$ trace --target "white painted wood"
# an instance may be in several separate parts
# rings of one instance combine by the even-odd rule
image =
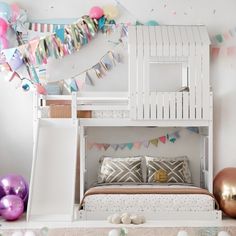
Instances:
[[[182,65],[182,87],[187,87],[189,86],[188,75],[188,66],[187,62],[183,62]]]
[[[32,180],[30,200],[30,206],[28,210],[28,220],[39,217],[55,215],[65,216],[64,221],[68,221],[68,214],[70,217],[70,222],[73,218],[74,193],[75,189],[75,171],[77,152],[76,153],[77,141],[77,132],[78,124],[74,124],[71,119],[65,119],[62,121],[54,121],[52,126],[45,120],[39,120],[39,129],[38,138],[36,142],[34,158],[34,166],[32,175],[34,176]]]
[[[156,26],[155,28],[156,38],[157,52],[157,56],[162,56],[163,54],[163,42],[161,32],[161,28],[160,26]]]
[[[144,118],[145,120],[149,120],[151,116],[151,110],[150,112],[151,108],[150,94],[149,93],[145,93],[143,96],[144,100]]]
[[[187,35],[186,28],[185,26],[180,26],[181,38],[182,38],[183,48],[183,56],[186,56],[186,58],[189,54],[189,43]]]
[[[198,55],[195,60],[195,65],[194,65],[196,69],[195,70],[195,75],[196,93],[196,119],[202,119],[202,87],[201,69],[201,57]]]
[[[186,27],[186,31],[189,44],[189,55],[191,56],[195,55],[195,43],[193,33],[191,27]]]
[[[175,119],[176,117],[176,107],[175,96],[175,92],[171,92],[173,93],[169,93],[169,97],[170,111],[170,119]]]
[[[163,41],[163,56],[169,56],[170,54],[170,44],[169,39],[167,26],[161,26],[161,30]]]
[[[211,110],[209,119],[210,119],[208,130],[208,190],[211,192],[213,192],[213,159],[213,118],[213,112],[212,114],[213,108],[213,99],[211,95],[210,102],[210,106]]]
[[[188,110],[189,106],[189,100],[188,102],[189,98],[189,93],[187,92],[183,92],[183,119],[185,119],[185,120],[189,118],[188,113],[189,115],[189,108]]]
[[[170,48],[170,56],[173,57],[176,55],[176,44],[174,30],[174,26],[169,26],[167,27],[168,31],[169,40]]]
[[[210,64],[209,59],[209,47],[207,46],[202,46],[202,67],[202,111],[203,119],[211,119],[210,114],[210,110],[211,104],[209,104],[210,98],[210,90],[209,79],[210,81],[209,74],[209,68]]]
[[[143,73],[143,90],[146,94],[150,92],[150,66],[149,62],[150,54],[150,41],[149,32],[149,28],[148,26],[144,26],[143,28],[142,26],[143,31],[144,49],[143,67],[144,72]]]
[[[157,118],[157,96],[156,94],[158,93],[154,92],[151,92],[150,103],[151,101],[151,120],[156,120]]]
[[[183,117],[183,94],[180,92],[176,92],[176,119],[181,120]]]
[[[170,112],[169,114],[170,109],[169,104],[169,94],[168,92],[164,92],[163,95],[163,110],[164,108],[163,115],[164,119],[169,119],[170,117]]]
[[[120,110],[130,110],[130,106],[126,105],[113,105],[107,104],[109,105],[103,104],[104,105],[99,105],[93,104],[95,105],[78,105],[77,108],[79,110],[89,111],[89,110],[93,111],[104,110],[111,110],[109,111],[117,110],[115,111]]]
[[[201,53],[201,47],[202,43],[200,38],[200,34],[197,26],[194,26],[192,27],[193,35],[195,42],[196,48],[195,55],[200,55]]]
[[[151,57],[156,56],[157,52],[156,44],[156,40],[155,27],[149,27],[150,41],[150,55]]]
[[[144,90],[143,89],[143,73],[144,75],[143,66],[144,48],[143,37],[143,33],[142,28],[143,27],[139,26],[137,28],[137,41],[138,49],[137,66],[138,76],[137,83],[138,101],[138,119],[143,119],[143,111],[144,113],[143,104],[143,94]]]
[[[130,113],[131,119],[135,120],[136,118],[136,79],[137,75],[136,60],[137,56],[136,51],[137,44],[136,46],[137,41],[136,36],[136,27],[134,26],[130,26],[128,27],[129,37],[128,36],[129,44],[129,71],[128,69],[129,84],[128,91],[129,89],[130,102],[131,108]]]
[[[180,28],[181,27],[177,26],[175,27],[174,28],[174,32],[176,40],[176,54],[177,56],[181,56],[183,55],[183,51],[182,40],[180,32]]]
[[[86,168],[85,164],[86,152],[86,147],[85,134],[85,130],[84,126],[80,126],[80,203],[82,200],[84,195],[85,189],[85,174]]]
[[[196,71],[195,62],[195,57],[192,53],[189,58],[189,87],[190,95],[189,99],[190,105],[190,119],[196,119],[196,104],[195,102],[196,98],[196,94],[195,77],[196,74],[195,69]],[[195,49],[194,45],[192,44],[190,44],[190,52],[193,53]]]
[[[163,93],[159,92],[157,94],[157,118],[158,120],[162,120],[164,118],[163,115]]]

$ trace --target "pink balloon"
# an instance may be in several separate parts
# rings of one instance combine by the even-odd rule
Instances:
[[[0,51],[4,49],[8,48],[8,41],[5,36],[0,36]]]
[[[46,89],[39,83],[38,83],[34,86],[36,86],[36,89],[39,94],[46,95],[47,93]]]
[[[11,21],[14,22],[15,22],[17,18],[20,14],[20,7],[15,3],[14,2],[11,6]]]
[[[104,13],[103,9],[97,6],[95,6],[91,8],[89,12],[90,19],[91,18],[98,19],[102,17],[104,14]]]
[[[17,220],[23,213],[24,209],[24,205],[23,200],[19,197],[15,195],[5,195],[0,201],[0,212],[3,219],[10,221]]]
[[[8,23],[2,18],[0,18],[0,36],[5,36],[7,32],[8,28]]]

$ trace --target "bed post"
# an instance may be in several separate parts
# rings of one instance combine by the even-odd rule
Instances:
[[[85,128],[84,126],[80,126],[80,203],[82,200],[84,195],[85,175],[85,153],[86,148],[85,133]]]

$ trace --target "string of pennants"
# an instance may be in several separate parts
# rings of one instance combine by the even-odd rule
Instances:
[[[171,143],[175,143],[178,138],[179,140],[180,136],[180,130],[178,130],[173,132],[156,138],[141,140],[132,142],[120,143],[115,143],[117,144],[111,143],[106,143],[88,142],[87,145],[88,149],[90,150],[94,148],[101,151],[103,150],[105,151],[111,148],[115,151],[120,150],[124,150],[126,147],[129,151],[130,150],[134,148],[139,149],[142,147],[148,148],[151,145],[155,147],[158,147],[159,143],[166,144],[167,142]],[[187,127],[186,129],[194,133],[199,134],[199,128],[197,127]]]
[[[69,79],[64,80],[64,84],[66,88],[69,92],[76,92],[82,90],[85,84],[93,86],[94,85],[93,78],[102,79],[106,74],[109,71],[119,63],[121,63],[121,55],[112,51],[109,51],[99,60],[100,61],[88,69],[74,76]]]
[[[109,20],[104,16],[103,16],[97,20],[86,15],[81,18],[74,24],[68,25],[63,28],[56,29],[56,32],[52,34],[43,37],[31,40],[27,43],[18,46],[14,48],[4,49],[1,54],[5,57],[4,60],[1,56],[1,70],[6,71],[13,72],[10,81],[16,76],[19,78],[17,71],[21,66],[25,65],[28,71],[29,79],[24,78],[24,82],[27,81],[35,86],[39,94],[46,94],[47,92],[43,85],[42,85],[34,65],[38,66],[43,64],[47,64],[49,58],[53,58],[57,59],[73,53],[80,50],[81,47],[87,44],[94,38],[98,31],[105,32],[111,28],[115,24],[115,20]],[[102,79],[102,64],[98,63],[93,67],[98,77]],[[27,91],[30,90],[31,85],[22,85],[22,88]],[[108,70],[112,68],[108,62],[103,68]],[[71,85],[72,89],[73,90],[75,86]],[[78,86],[79,87],[83,85]]]
[[[159,142],[160,142],[165,145],[168,140],[171,143],[175,143],[175,141],[179,138],[180,138],[179,130],[172,133],[159,137],[146,140],[137,141],[133,142],[121,143],[117,144],[103,143],[90,143],[89,141],[87,145],[90,150],[95,147],[96,148],[99,150],[106,150],[111,147],[114,151],[117,151],[118,149],[123,150],[127,147],[130,151],[133,148],[140,149],[143,145],[143,147],[147,148],[151,145],[158,147]]]
[[[227,56],[230,57],[235,56],[236,54],[236,46],[230,46],[226,47],[220,46],[222,47],[218,46],[212,46],[211,49],[211,56],[214,60],[216,58],[221,54],[222,56],[222,54]]]
[[[216,34],[211,37],[213,44],[222,44],[224,42],[234,38],[235,36],[236,38],[236,27],[229,29],[225,31],[225,32],[221,34],[221,33]]]

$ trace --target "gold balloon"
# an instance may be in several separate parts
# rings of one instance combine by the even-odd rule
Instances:
[[[214,195],[220,206],[220,209],[227,215],[231,217],[236,218],[236,168],[231,167],[233,168],[226,168],[221,171],[215,176],[213,185],[214,187]]]

